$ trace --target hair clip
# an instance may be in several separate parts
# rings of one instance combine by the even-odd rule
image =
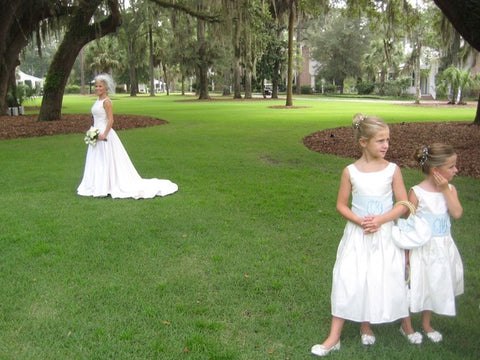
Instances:
[[[419,161],[422,166],[425,164],[428,159],[429,152],[428,151],[428,147],[424,147],[422,152],[423,152],[422,156],[420,157]]]
[[[357,131],[358,130],[360,126],[360,122],[361,122],[365,120],[367,116],[365,114],[363,117],[362,115],[354,125],[354,127]]]

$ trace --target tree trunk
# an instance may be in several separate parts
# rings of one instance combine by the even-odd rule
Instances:
[[[206,45],[207,47],[205,36],[205,21],[197,18],[197,40],[199,44],[198,59],[199,59],[197,69],[198,67],[198,74],[197,85],[199,93],[199,99],[210,99],[208,85],[209,85],[208,76],[208,66],[206,54]]]
[[[201,66],[199,69],[199,77],[198,81],[199,91],[199,99],[203,100],[208,99],[210,99],[208,85],[209,85],[208,72],[208,68]]]
[[[129,50],[127,55],[128,57],[129,69],[130,91],[130,95],[131,97],[135,97],[137,96],[138,88],[138,83],[136,73],[136,69],[135,65],[136,63],[134,58],[135,48],[135,42],[130,39],[129,38],[128,44],[128,48]]]
[[[302,22],[299,18],[299,20],[297,24],[296,41],[297,41],[296,47],[297,55],[297,64],[296,79],[295,83],[296,85],[296,89],[295,93],[298,95],[301,95],[301,86],[302,86],[300,78],[301,78],[300,73],[302,69],[301,59],[303,54],[302,55],[301,42],[301,38]],[[305,84],[308,85],[310,84]]]
[[[82,48],[79,55],[80,57],[80,69],[81,87],[81,95],[85,95],[86,94],[85,85],[85,71],[84,66],[85,68],[84,59],[84,55],[83,48]]]
[[[344,79],[340,79],[342,80],[339,80],[339,84],[338,84],[340,88],[340,94],[344,94]]]
[[[436,4],[456,29],[469,44],[477,50],[480,51],[480,38],[478,35],[480,26],[478,20],[478,1],[466,0],[458,0],[454,1],[450,0],[433,0]]]
[[[287,83],[287,87],[286,106],[293,106],[293,45],[294,22],[295,18],[295,8],[294,1],[291,1],[290,4],[289,14],[288,29],[288,56]]]
[[[271,98],[274,99],[278,99],[278,88],[280,80],[280,61],[276,58],[274,65],[274,69],[272,77],[272,93]]]
[[[231,95],[230,84],[230,71],[226,71],[224,75],[224,83],[222,95],[224,96],[228,96]]]
[[[236,99],[240,99],[242,98],[241,91],[241,69],[240,62],[239,58],[236,57],[234,60],[234,94],[233,98]]]
[[[150,73],[150,96],[153,97],[155,96],[154,68],[154,64],[153,43],[153,39],[152,26],[150,23],[149,28],[149,49],[150,55],[149,59]]]
[[[13,51],[11,55],[8,55],[0,65],[1,66],[0,71],[0,105],[1,115],[5,114],[8,108],[7,99],[7,95],[9,86],[13,82],[15,85],[15,69],[20,63],[18,59],[18,55],[14,55],[17,51]],[[18,54],[19,54],[21,50],[26,44],[22,46],[18,43]],[[10,46],[9,49],[15,48],[14,46]]]
[[[252,84],[253,68],[254,66],[252,60],[253,55],[252,54],[252,34],[245,31],[245,60],[245,92],[244,99],[252,99]]]
[[[478,98],[476,113],[475,118],[473,124],[480,126],[480,92],[479,94],[479,100]]]
[[[185,76],[183,72],[182,71],[181,78],[181,95],[185,95]]]
[[[170,93],[169,80],[167,72],[167,68],[165,63],[166,62],[162,61],[162,68],[163,70],[165,83],[166,95],[169,95]]]
[[[242,99],[241,90],[241,75],[240,56],[241,52],[240,45],[240,22],[238,19],[234,19],[233,22],[233,48],[234,57],[233,62],[234,62],[233,77],[233,90],[234,94],[233,99]]]
[[[90,20],[99,5],[103,1],[99,0],[83,2],[81,7],[77,7],[69,19],[65,36],[54,57],[48,71],[44,87],[44,94],[38,120],[45,121],[59,120],[61,116],[61,112],[64,89],[78,53],[89,41],[115,31],[116,27],[121,24],[121,19],[117,1],[110,0],[108,3],[112,14],[99,23],[90,24]]]
[[[8,107],[6,101],[9,85],[12,81],[11,75],[15,73],[15,69],[19,64],[19,55],[28,43],[29,39],[33,37],[32,35],[38,28],[40,21],[52,18],[59,18],[65,15],[69,9],[66,7],[53,12],[50,1],[34,1],[26,0],[8,1],[2,0],[0,3],[0,114],[5,114]]]
[[[415,65],[415,104],[420,104],[421,98],[421,70],[420,63],[421,49],[421,45],[418,44],[418,39],[415,51],[416,52]]]
[[[69,74],[74,63],[79,50],[84,46],[84,42],[81,40],[70,40],[66,33],[64,40],[58,49],[50,65],[45,82],[42,103],[38,119],[40,121],[47,121],[60,120],[63,97],[63,89],[65,89]]]
[[[247,64],[246,70],[245,73],[245,94],[244,98],[247,99],[252,99],[252,68],[251,64]]]

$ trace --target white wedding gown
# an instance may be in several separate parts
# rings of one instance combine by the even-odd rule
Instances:
[[[109,132],[107,137],[107,141],[97,141],[96,146],[89,145],[88,147],[83,178],[77,189],[78,195],[84,196],[105,197],[109,195],[113,198],[132,198],[136,199],[145,198],[152,198],[156,196],[165,196],[173,193],[178,190],[177,184],[165,179],[142,179],[136,170],[117,134],[112,127]],[[97,100],[92,107],[92,113],[94,121],[93,126],[103,133],[107,125],[107,117],[103,104],[104,100]]]

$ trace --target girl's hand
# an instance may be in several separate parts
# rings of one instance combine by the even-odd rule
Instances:
[[[362,219],[361,225],[363,228],[365,234],[369,234],[374,233],[378,231],[381,225],[378,220],[375,216],[369,215]]]
[[[433,177],[435,184],[439,190],[444,191],[442,190],[448,189],[448,182],[438,171],[434,171],[433,173]]]
[[[99,134],[98,139],[98,140],[102,141],[106,139],[106,134],[105,136],[102,132],[102,134]]]

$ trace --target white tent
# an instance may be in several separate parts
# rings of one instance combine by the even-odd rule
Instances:
[[[23,84],[31,86],[33,88],[37,87],[42,88],[43,88],[44,83],[44,79],[40,78],[30,75],[27,74],[18,69],[16,73],[16,81],[17,85],[19,84]]]

